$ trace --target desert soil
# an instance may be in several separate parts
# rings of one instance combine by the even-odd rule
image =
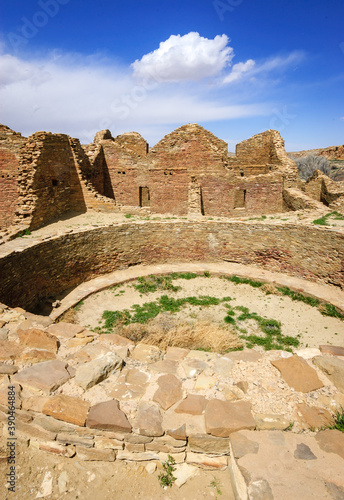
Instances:
[[[234,500],[230,478],[229,471],[207,471],[199,469],[198,474],[187,481],[184,485],[179,488],[175,485],[165,489],[160,486],[158,476],[161,472],[161,464],[153,474],[148,474],[144,467],[150,462],[126,462],[118,460],[112,463],[104,462],[83,462],[75,458],[64,458],[30,448],[18,443],[17,448],[17,465],[16,492],[8,492],[5,479],[8,468],[7,463],[0,463],[0,472],[2,479],[0,486],[0,498],[4,500],[29,500],[39,498],[46,498],[50,500],[175,500],[194,500],[215,499]],[[38,496],[42,490],[42,484],[47,474],[52,478],[52,493],[44,497]],[[59,478],[61,483],[61,474],[63,479],[67,474],[66,492],[60,492],[59,485]],[[216,490],[210,483],[215,480],[219,486],[222,495],[217,495]],[[6,445],[2,437],[0,441],[1,449]]]
[[[207,295],[220,298],[229,296],[233,299],[229,302],[232,307],[243,306],[263,317],[275,319],[282,323],[282,334],[286,336],[298,337],[300,341],[300,347],[317,347],[321,344],[327,344],[344,346],[344,322],[339,319],[322,315],[317,308],[308,305],[302,302],[294,301],[285,296],[267,295],[260,290],[245,284],[237,285],[225,279],[218,277],[198,277],[190,280],[181,279],[173,280],[173,284],[182,287],[178,292],[163,291],[141,294],[132,286],[138,282],[126,283],[115,288],[96,293],[85,299],[76,315],[76,322],[90,329],[100,326],[102,322],[101,317],[105,310],[120,310],[129,309],[135,304],[141,305],[155,300],[164,294],[176,298]],[[222,305],[205,307],[187,306],[175,315],[177,319],[190,321],[201,320],[216,322],[224,325],[224,318],[226,314],[226,306]],[[252,320],[247,320],[239,326],[248,330],[248,334],[257,334],[257,323]]]

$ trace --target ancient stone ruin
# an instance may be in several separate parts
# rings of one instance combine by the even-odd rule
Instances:
[[[16,388],[17,439],[35,449],[85,461],[116,461],[161,462],[172,454],[180,470],[197,467],[213,470],[231,469],[237,499],[309,498],[316,490],[319,498],[339,498],[343,495],[344,435],[337,430],[322,430],[335,406],[344,405],[344,330],[338,331],[338,346],[323,345],[294,352],[247,350],[223,354],[170,347],[164,352],[156,347],[132,342],[116,334],[101,335],[79,325],[58,320],[67,310],[92,293],[145,274],[193,269],[196,273],[238,274],[292,289],[329,305],[340,315],[344,314],[344,230],[340,222],[344,207],[344,186],[317,171],[306,184],[299,179],[296,165],[285,153],[283,140],[277,131],[268,130],[237,145],[235,155],[228,154],[227,144],[196,124],[186,125],[165,136],[152,150],[138,133],[127,133],[114,138],[108,130],[97,133],[93,144],[83,145],[66,135],[38,132],[26,138],[4,126],[0,126],[0,304],[0,418],[6,435],[8,384]],[[117,215],[106,222],[75,226],[61,225],[57,231],[52,223],[90,212]],[[312,220],[331,212],[337,213],[338,225],[314,225]],[[37,312],[46,300],[56,306],[46,317]],[[284,219],[285,214],[295,214],[294,219]],[[278,472],[287,460],[286,472]]]
[[[292,190],[302,188],[295,163],[285,153],[283,140],[277,131],[270,130],[255,136],[237,145],[235,157],[228,155],[227,144],[196,124],[188,124],[165,136],[154,148],[149,149],[147,142],[137,133],[126,133],[114,138],[108,130],[97,133],[93,144],[81,146],[79,141],[62,134],[38,132],[26,138],[4,126],[0,126],[0,187],[1,191],[0,214],[0,228],[26,227],[30,229],[36,229],[66,213],[81,213],[91,209],[103,211],[117,211],[124,207],[139,207],[151,213],[169,213],[175,215],[197,214],[207,216],[237,217],[242,215],[271,214],[312,205],[312,199],[324,202],[329,205],[343,193],[343,187],[330,188],[320,179],[312,181],[318,187],[305,190],[311,200]]]

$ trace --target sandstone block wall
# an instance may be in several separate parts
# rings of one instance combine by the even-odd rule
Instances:
[[[331,284],[344,288],[344,235],[335,231],[319,227],[250,223],[198,222],[167,222],[152,221],[142,224],[131,222],[112,226],[76,232],[39,243],[18,252],[6,250],[6,245],[0,246],[0,301],[9,305],[33,309],[42,298],[56,295],[87,280],[105,273],[137,264],[148,264],[168,262],[218,261],[222,260],[252,265],[281,272],[315,281]]]
[[[13,131],[6,126],[0,125],[0,227],[6,228],[10,226],[14,223],[16,209],[19,195],[18,190],[19,165],[20,155],[20,148],[25,142],[25,138],[20,134]]]
[[[113,138],[107,129],[97,133],[93,144],[81,147],[79,141],[62,134],[39,132],[26,139],[4,127],[6,140],[1,142],[0,156],[3,173],[1,179],[5,195],[0,204],[0,227],[17,223],[35,229],[68,212],[82,212],[90,208],[103,211],[116,210],[116,206],[144,207],[152,213],[169,213],[177,215],[185,215],[191,212],[207,216],[234,216],[281,212],[284,208],[282,194],[283,187],[296,184],[297,169],[295,163],[286,156],[283,140],[277,131],[267,131],[239,144],[235,158],[228,155],[227,144],[197,124],[187,124],[164,137],[150,152],[147,143],[138,133],[132,132]]]

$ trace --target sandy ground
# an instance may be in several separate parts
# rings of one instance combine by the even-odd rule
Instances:
[[[228,296],[232,298],[230,303],[232,307],[243,306],[263,317],[275,319],[281,321],[283,335],[296,337],[300,335],[300,347],[317,347],[321,344],[328,344],[344,346],[344,322],[335,318],[324,316],[317,309],[301,302],[293,301],[288,297],[275,295],[267,295],[263,292],[248,285],[241,284],[237,285],[227,280],[216,277],[199,277],[189,280],[182,279],[174,280],[173,284],[183,287],[178,292],[160,291],[141,295],[133,286],[136,282],[124,284],[115,288],[96,293],[85,299],[77,314],[76,319],[79,324],[89,328],[94,328],[101,325],[101,317],[104,310],[118,310],[129,309],[134,304],[142,304],[153,301],[165,294],[177,298],[192,296],[208,295],[220,298]],[[226,306],[222,305],[203,308],[192,306],[187,306],[175,315],[180,319],[193,320],[198,319],[218,322],[224,324],[223,320],[226,314]],[[251,320],[243,322],[240,326],[247,329],[249,334],[257,334],[256,322]]]
[[[166,489],[160,486],[158,476],[162,469],[158,468],[152,475],[148,474],[145,468],[148,462],[126,462],[118,460],[112,463],[104,462],[82,462],[75,458],[68,459],[30,448],[18,443],[17,449],[16,478],[16,492],[8,492],[5,479],[9,467],[8,463],[0,463],[0,498],[4,500],[29,500],[38,498],[45,475],[50,472],[52,479],[52,493],[45,497],[51,500],[138,500],[196,500],[213,499],[234,500],[231,484],[229,471],[212,471],[198,470],[198,474],[189,480],[179,488],[175,485]],[[66,492],[60,492],[58,481],[61,476],[67,475]],[[215,478],[218,482],[222,495],[217,495],[215,490],[210,484]],[[2,439],[1,448],[6,443]]]
[[[35,231],[30,235],[24,236],[25,240],[40,237],[46,237],[74,230],[85,228],[92,226],[95,227],[109,224],[110,223],[148,221],[149,220],[154,221],[158,220],[167,222],[176,221],[192,220],[205,221],[210,220],[226,222],[232,222],[238,220],[252,222],[258,222],[262,224],[272,223],[277,224],[295,223],[300,224],[310,224],[315,220],[331,212],[325,205],[324,208],[314,211],[307,210],[301,211],[293,211],[267,215],[258,216],[234,217],[230,218],[222,217],[211,217],[195,215],[175,216],[168,214],[157,214],[141,215],[133,214],[133,207],[123,207],[121,212],[105,213],[93,211],[91,210],[83,214],[73,214],[69,213],[62,217]],[[344,221],[329,218],[328,225],[338,228],[344,227]]]

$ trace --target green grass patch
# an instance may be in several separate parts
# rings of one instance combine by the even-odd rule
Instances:
[[[340,432],[344,432],[344,409],[341,405],[340,408],[335,410],[334,414],[332,418],[332,422],[326,426],[326,428],[339,430]]]
[[[313,221],[313,224],[318,225],[330,225],[328,219],[331,218],[335,220],[344,220],[344,216],[341,214],[335,211],[334,211],[325,215],[320,218]]]
[[[176,279],[183,279],[188,280],[197,278],[199,275],[196,273],[187,272],[185,273],[181,273],[173,272],[175,273],[171,273],[170,275],[173,280]]]
[[[322,315],[327,316],[334,317],[339,319],[344,320],[344,315],[338,311],[334,305],[327,303],[321,305],[320,311]]]
[[[258,288],[265,284],[264,283],[259,281],[253,280],[249,278],[244,278],[234,275],[232,276],[226,276],[222,277],[236,284],[248,284],[253,287]]]
[[[277,287],[277,290],[284,295],[289,297],[294,301],[300,301],[305,303],[313,307],[317,307],[320,303],[318,299],[312,297],[306,296],[298,292],[293,291],[291,290],[287,287]]]
[[[173,285],[171,276],[159,276],[151,275],[148,277],[140,277],[137,279],[138,283],[133,285],[134,288],[143,294],[155,292],[158,290],[166,290],[170,291],[175,292],[181,289],[181,287]]]
[[[82,300],[80,301],[73,307],[74,311],[79,311],[84,304],[84,301]]]
[[[237,321],[254,320],[258,323],[260,329],[265,335],[265,336],[241,334],[241,338],[246,340],[248,348],[252,348],[255,345],[262,346],[266,350],[279,349],[291,351],[291,347],[298,347],[300,343],[298,339],[290,336],[284,336],[281,331],[281,323],[275,319],[263,318],[254,312],[250,312],[248,308],[242,306],[238,306],[235,308],[242,313],[237,317]]]

